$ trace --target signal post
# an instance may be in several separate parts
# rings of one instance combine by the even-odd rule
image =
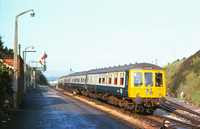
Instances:
[[[36,79],[36,70],[39,70],[44,72],[45,70],[46,72],[46,61],[47,55],[45,52],[44,54],[39,62],[37,61],[32,61],[32,63],[35,63],[35,66],[31,67],[31,87],[32,85],[34,90],[35,89],[36,81],[37,77]],[[38,63],[42,64],[41,65],[41,67],[38,67]],[[44,64],[42,63],[44,60]]]

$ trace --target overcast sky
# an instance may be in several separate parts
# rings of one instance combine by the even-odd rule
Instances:
[[[21,51],[33,44],[37,53],[27,53],[27,62],[32,60],[39,61],[45,52],[48,54],[47,63],[47,69],[46,73],[54,71],[66,73],[71,69],[75,72],[97,68],[128,64],[138,62],[156,63],[156,58],[159,66],[165,66],[168,62],[172,62],[176,59],[190,56],[200,49],[200,0],[0,0],[0,35],[3,37],[4,45],[10,48],[14,49],[14,30],[15,16],[24,11],[31,9],[35,9],[35,17],[30,17],[30,13],[24,14],[18,18],[18,43],[21,44]],[[30,48],[26,50],[34,50]]]

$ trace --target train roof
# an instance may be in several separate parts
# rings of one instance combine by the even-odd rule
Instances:
[[[141,69],[156,70],[162,70],[164,69],[156,65],[148,63],[136,63],[134,64],[125,65],[121,66],[117,66],[105,68],[93,69],[88,71],[78,72],[64,76],[64,77],[75,76],[89,74],[96,74],[103,73],[112,72],[127,71],[131,69],[136,69],[140,70]]]

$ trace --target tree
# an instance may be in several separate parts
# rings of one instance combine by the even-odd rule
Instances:
[[[4,42],[2,41],[2,37],[0,35],[0,56],[7,55],[13,55],[14,54],[13,49],[9,49],[6,47],[4,47]]]
[[[37,70],[36,73],[36,80],[38,84],[43,85],[49,85],[47,80],[45,76],[41,73],[43,72]]]

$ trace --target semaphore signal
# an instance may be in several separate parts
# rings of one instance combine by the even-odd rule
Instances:
[[[47,54],[45,53],[42,57],[40,61],[38,62],[41,63],[42,63],[42,62],[46,57],[47,59]]]

